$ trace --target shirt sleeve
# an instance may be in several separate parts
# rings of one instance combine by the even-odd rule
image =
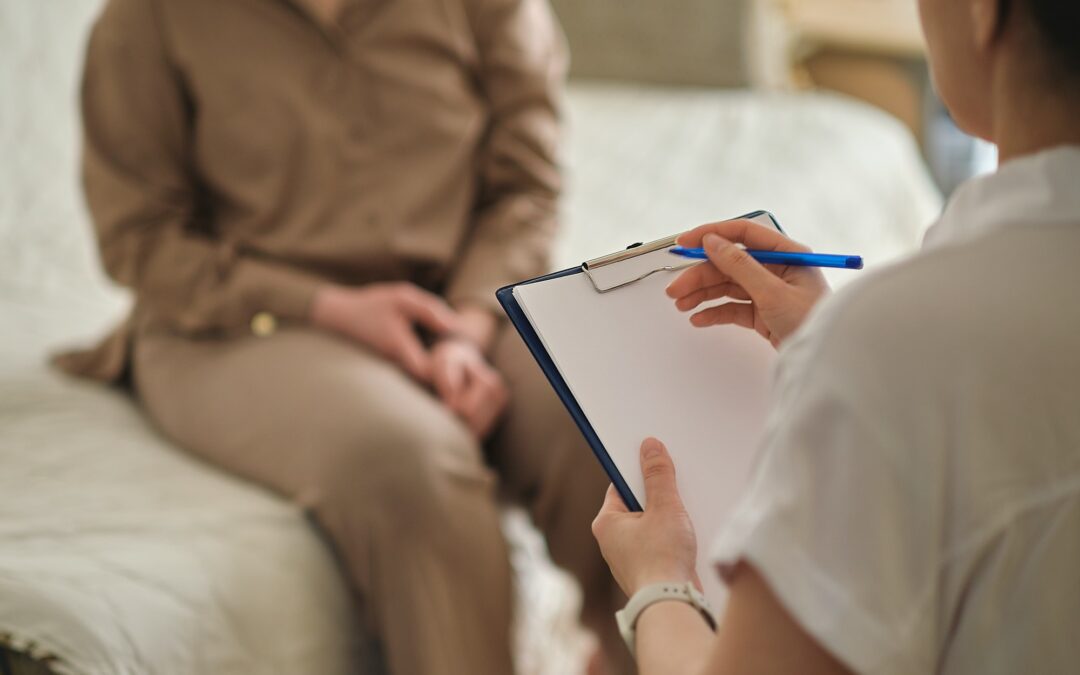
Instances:
[[[558,163],[559,101],[567,63],[564,38],[546,0],[483,0],[472,3],[471,14],[478,47],[481,91],[488,103],[490,118],[488,134],[480,159],[480,188],[471,233],[447,287],[447,297],[453,304],[471,303],[498,309],[494,293],[499,287],[544,273],[557,225],[557,208],[561,182]]]
[[[860,318],[850,317],[839,322],[827,318],[794,339],[782,355],[775,387],[775,400],[764,444],[748,490],[713,544],[710,555],[725,578],[740,560],[752,564],[795,620],[824,647],[854,671],[862,673],[934,672],[937,649],[933,590],[938,579],[942,513],[940,461],[912,446],[895,420],[905,417],[900,411],[890,414],[891,399],[896,397],[881,366],[889,360],[859,333]]]
[[[305,320],[317,280],[279,263],[257,257],[241,245],[216,236],[208,216],[199,213],[199,188],[192,164],[192,102],[186,95],[181,75],[170,60],[157,7],[152,0],[111,0],[90,34],[81,97],[84,129],[83,180],[88,207],[94,224],[104,267],[114,280],[135,290],[138,305],[172,328],[185,333],[226,333],[246,330],[253,315],[266,311],[286,320]]]

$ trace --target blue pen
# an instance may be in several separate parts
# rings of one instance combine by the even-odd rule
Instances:
[[[762,264],[773,264],[795,266],[855,269],[863,269],[863,263],[862,256],[761,250],[746,249],[746,253]],[[701,259],[707,259],[707,255],[703,248],[686,248],[677,246],[669,250],[670,253],[688,258]]]

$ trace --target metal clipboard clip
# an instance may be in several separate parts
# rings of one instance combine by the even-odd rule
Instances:
[[[647,243],[634,244],[621,251],[587,261],[582,264],[582,270],[589,279],[597,292],[604,293],[638,282],[657,273],[679,271],[700,264],[700,260],[686,260],[667,253],[669,249],[674,248],[677,234]],[[747,219],[764,226],[774,228],[783,234],[783,230],[773,215],[767,211],[759,210],[739,216],[738,219]]]
[[[642,280],[656,273],[678,271],[699,264],[698,260],[687,260],[668,254],[668,250],[674,247],[677,234],[653,242],[633,244],[624,250],[584,262],[581,267],[598,293],[606,293]]]

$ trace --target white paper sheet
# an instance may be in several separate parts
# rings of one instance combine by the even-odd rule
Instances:
[[[584,273],[516,287],[514,294],[591,424],[639,502],[646,504],[638,456],[641,440],[652,435],[664,441],[675,460],[681,493],[694,524],[700,545],[698,567],[708,598],[719,605],[726,595],[722,582],[704,563],[704,553],[744,485],[763,427],[774,350],[753,331],[734,327],[694,328],[663,291],[678,272],[659,272],[633,284],[602,294],[596,291]],[[648,256],[671,256],[663,250]]]

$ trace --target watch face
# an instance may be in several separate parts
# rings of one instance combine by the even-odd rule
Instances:
[[[627,624],[626,617],[626,610],[624,609],[616,612],[615,617],[617,624],[621,630],[623,626]]]
[[[635,648],[635,632],[625,609],[616,612],[615,616],[617,625],[621,636],[631,653],[636,659]]]

